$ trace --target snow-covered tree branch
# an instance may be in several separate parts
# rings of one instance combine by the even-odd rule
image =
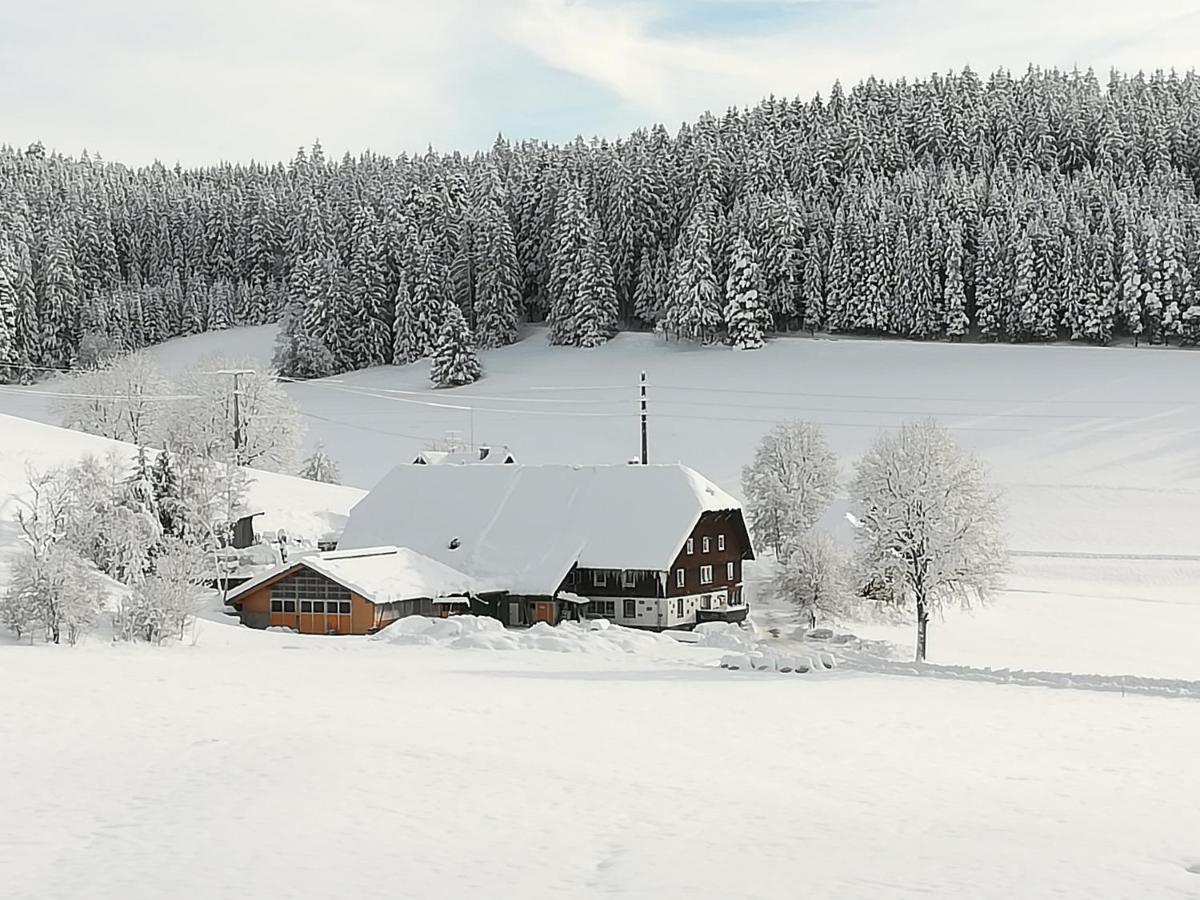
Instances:
[[[917,660],[925,660],[927,648],[927,627],[931,615],[951,604],[971,605],[989,600],[1008,561],[1002,526],[1002,507],[998,491],[989,484],[983,463],[973,454],[958,446],[946,429],[931,419],[881,433],[859,463],[851,489],[857,532],[858,565],[864,573],[890,585],[901,600],[915,607],[917,626]]]

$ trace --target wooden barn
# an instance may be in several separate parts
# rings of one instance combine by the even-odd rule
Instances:
[[[341,539],[341,548],[382,544],[404,546],[503,591],[477,600],[474,607],[510,625],[556,622],[566,618],[603,617],[618,624],[651,629],[688,628],[707,620],[741,621],[747,613],[742,584],[742,562],[755,557],[739,501],[683,465],[535,466],[511,465],[408,465],[396,467],[353,511]]]
[[[305,634],[369,634],[407,615],[445,616],[468,611],[479,582],[444,564],[408,549],[387,546],[312,554],[296,558],[240,586],[227,598],[246,626],[261,628],[281,625]]]

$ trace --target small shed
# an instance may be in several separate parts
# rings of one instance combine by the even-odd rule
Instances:
[[[446,616],[470,610],[471,598],[484,590],[481,582],[442,563],[408,549],[388,546],[305,555],[279,566],[240,586],[226,601],[236,609],[243,624],[255,628],[288,627],[305,634],[368,634],[408,615]]]

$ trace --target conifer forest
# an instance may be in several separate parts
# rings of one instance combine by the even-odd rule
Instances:
[[[829,332],[930,340],[1132,342],[1187,345],[1200,341],[1200,80],[1195,73],[1111,74],[1104,84],[1090,71],[1000,71],[984,79],[969,70],[922,80],[888,82],[872,79],[807,100],[770,98],[749,109],[702,116],[673,130],[659,123],[618,140],[580,139],[565,145],[498,138],[490,152],[328,158],[317,143],[288,162],[133,168],[95,156],[63,157],[40,146],[0,149],[0,380],[16,381],[185,334],[281,321],[276,363],[283,374],[299,379],[432,357],[435,384],[467,384],[481,374],[473,350],[511,344],[525,321],[544,322],[551,343],[583,347],[598,346],[622,329],[655,329],[667,339],[730,343],[750,350],[782,332]]]

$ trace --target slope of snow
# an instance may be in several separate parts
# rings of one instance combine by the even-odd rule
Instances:
[[[75,464],[88,455],[103,458],[111,454],[130,462],[137,451],[132,445],[11,416],[0,414],[0,581],[4,580],[2,560],[19,545],[13,519],[26,493],[27,467],[42,472],[53,467]],[[361,489],[314,482],[292,476],[247,469],[250,476],[246,500],[248,509],[267,513],[257,524],[269,523],[270,529],[285,529],[291,538],[313,541],[332,530],[339,530],[347,520],[351,509],[365,494]]]
[[[1200,605],[1194,560],[1200,564],[1200,465],[1195,449],[1200,423],[1194,352],[1176,349],[985,345],[793,338],[774,340],[763,351],[743,352],[669,342],[644,334],[624,334],[595,351],[551,347],[534,327],[518,345],[483,353],[484,381],[459,390],[430,390],[427,363],[350,373],[336,380],[290,385],[287,389],[306,413],[310,444],[322,439],[349,481],[367,488],[449,429],[493,446],[509,446],[522,463],[620,463],[639,452],[637,375],[649,373],[651,462],[684,462],[737,497],[740,471],[763,432],[780,419],[798,416],[822,422],[847,474],[877,428],[924,415],[938,415],[966,445],[981,451],[1007,495],[1011,547],[1026,554],[1015,559],[1009,591],[995,607],[969,614],[952,611],[931,633],[931,658],[943,663],[1200,678],[1191,636],[1200,632]],[[269,360],[275,329],[260,327],[178,339],[151,350],[167,368],[193,367],[202,356],[222,351]],[[54,422],[45,396],[0,390],[0,409]],[[825,522],[840,528],[845,503],[839,500]],[[910,644],[907,628],[879,632]],[[1173,560],[1138,559],[1152,554],[1183,557]]]
[[[0,692],[0,745],[8,773],[0,831],[5,900],[157,898],[166,890],[183,900],[223,897],[602,897],[777,898],[797,895],[847,900],[866,898],[1187,898],[1200,888],[1189,868],[1200,861],[1200,768],[1193,763],[1200,722],[1195,701],[878,675],[839,669],[815,678],[726,671],[695,663],[686,647],[607,653],[494,652],[261,633],[209,624],[195,647],[1,648],[0,674],[22,688]]]

